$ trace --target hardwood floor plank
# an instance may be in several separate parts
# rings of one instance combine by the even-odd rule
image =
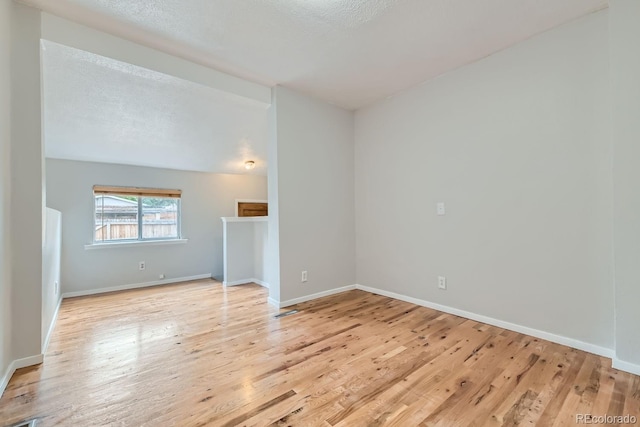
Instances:
[[[278,319],[273,316],[280,311],[266,303],[267,290],[254,284],[225,288],[216,281],[207,280],[63,300],[44,364],[16,371],[0,401],[0,427],[36,417],[40,426],[233,426],[450,426],[575,425],[575,413],[640,416],[640,377],[612,369],[608,359],[510,331],[367,292],[351,291],[295,305],[298,314]]]

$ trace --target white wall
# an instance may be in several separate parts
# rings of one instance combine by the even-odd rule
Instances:
[[[62,270],[61,285],[63,293],[88,291],[97,289],[151,282],[159,280],[159,274],[164,274],[167,280],[206,274],[222,279],[222,224],[220,217],[234,215],[235,199],[267,199],[266,178],[259,176],[214,174],[97,163],[47,159],[47,202],[49,206],[62,212],[63,229]],[[182,235],[189,240],[186,244],[126,247],[90,250],[85,250],[84,245],[92,242],[93,216],[94,206],[92,188],[94,184],[167,188],[177,188],[182,190]],[[146,261],[146,270],[138,271],[138,261]]]
[[[358,283],[540,330],[609,349],[613,347],[612,228],[608,82],[607,11],[599,12],[543,34],[514,47],[430,81],[407,92],[356,113],[356,227]],[[436,216],[436,202],[446,202],[446,216]],[[447,277],[448,290],[437,290],[438,275]]]
[[[10,28],[11,2],[0,2],[0,383],[7,370],[12,359],[11,340],[11,294],[10,229],[10,163],[9,159],[11,135],[11,104],[10,55],[11,43]],[[0,384],[0,394],[3,389]]]
[[[223,224],[224,248],[224,284],[229,286],[251,282],[255,282],[266,286],[266,280],[264,275],[265,255],[265,247],[268,241],[267,234],[268,226],[266,218],[255,219],[230,217],[225,219]]]
[[[45,239],[43,249],[42,306],[42,345],[43,351],[46,350],[51,329],[54,322],[54,317],[61,299],[61,295],[59,290],[61,258],[61,243],[62,239],[61,230],[61,212],[48,208],[46,210],[45,233]]]
[[[234,222],[226,224],[227,271],[226,272],[225,281],[229,283],[246,280],[250,279],[254,277],[254,264],[253,260],[255,235],[253,224],[247,223],[237,223]]]
[[[355,283],[354,194],[353,167],[354,161],[353,138],[353,113],[299,94],[287,88],[278,87],[274,89],[275,121],[275,137],[269,142],[278,146],[270,148],[269,180],[273,179],[273,174],[277,172],[277,194],[269,194],[270,214],[279,216],[279,232],[280,262],[279,301],[282,302]],[[308,271],[308,283],[301,283],[302,270]],[[272,154],[277,155],[277,161],[273,163]],[[273,236],[270,228],[269,239]],[[278,168],[272,172],[275,164]]]
[[[40,11],[12,2],[11,29],[12,42],[11,63],[11,184],[11,248],[12,288],[11,295],[13,360],[37,357],[41,354],[42,269],[43,219],[44,208],[43,197],[43,178],[41,124],[40,45]]]
[[[610,5],[610,35],[613,120],[615,201],[614,207],[615,211],[616,309],[616,357],[622,361],[635,364],[634,371],[640,375],[640,334],[638,330],[640,323],[640,312],[637,305],[640,300],[640,194],[638,187],[640,176],[640,120],[640,50],[637,45],[640,40],[640,3],[636,0],[611,0]]]
[[[280,294],[280,253],[279,222],[278,173],[278,163],[277,118],[278,115],[275,90],[272,91],[271,105],[268,111],[268,144],[267,148],[269,168],[268,169],[268,206],[269,211],[267,231],[269,238],[267,243],[265,273],[266,280],[269,284],[269,298],[271,302],[279,303],[281,299]]]
[[[253,259],[254,263],[253,267],[254,275],[253,277],[264,282],[263,285],[268,284],[266,277],[266,273],[268,269],[268,258],[267,254],[269,249],[268,228],[268,222],[255,222],[254,224]]]

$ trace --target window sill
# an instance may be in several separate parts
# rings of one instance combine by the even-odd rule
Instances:
[[[136,241],[115,242],[103,243],[96,243],[88,244],[84,246],[85,250],[105,249],[110,248],[124,247],[145,246],[167,245],[182,244],[186,244],[188,241],[188,239],[169,239],[165,240],[158,240]]]

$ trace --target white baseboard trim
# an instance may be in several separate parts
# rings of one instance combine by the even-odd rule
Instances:
[[[574,348],[605,357],[614,358],[614,350],[589,343],[540,330],[512,323],[443,305],[403,295],[388,291],[361,285],[356,285],[357,289],[415,304],[436,310],[506,329]]]
[[[624,361],[623,361],[615,357],[612,360],[612,367],[616,369],[634,374],[640,376],[640,365]]]
[[[43,353],[38,355],[32,356],[25,358],[15,360],[10,363],[3,375],[0,379],[0,396],[1,398],[11,378],[17,369],[39,364],[43,362],[44,358]]]
[[[342,287],[333,289],[312,294],[296,298],[290,300],[277,302],[277,306],[280,308],[286,307],[300,303],[328,296],[356,289],[357,285],[349,285]]]
[[[209,272],[208,274],[204,274],[185,277],[174,278],[135,284],[124,285],[106,288],[93,289],[89,290],[69,292],[63,294],[62,298],[68,298],[91,295],[126,290],[163,285],[196,280],[207,279],[213,277]]]
[[[275,308],[280,308],[280,302],[270,297],[268,297],[268,303],[271,305],[277,307]]]
[[[223,281],[223,285],[226,286],[234,286],[246,284],[251,283],[255,283],[266,288],[269,288],[269,284],[266,282],[258,279],[252,278],[247,278],[249,279],[245,279],[227,282],[228,281]]]
[[[269,284],[267,282],[260,280],[256,279],[252,279],[253,282],[259,285],[268,289],[269,289]]]
[[[51,324],[50,324],[41,350],[43,355],[45,355],[47,351],[53,331],[54,330],[62,300],[62,295],[58,300],[56,308],[52,317]]]
[[[44,354],[39,354],[37,355],[31,356],[24,358],[18,359],[13,361],[14,369],[19,369],[30,366],[37,365],[42,363],[44,359]]]

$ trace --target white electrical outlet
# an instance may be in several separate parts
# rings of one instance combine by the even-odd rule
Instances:
[[[54,284],[54,293],[56,296],[59,292],[59,285],[58,281],[55,281]]]
[[[438,288],[444,290],[446,290],[446,278],[443,276],[439,276],[438,279]]]
[[[438,202],[437,205],[437,215],[441,215],[439,216],[445,215],[445,203],[443,202]]]
[[[301,282],[307,282],[308,280],[308,273],[305,269],[305,271],[302,271],[301,278]]]
[[[159,273],[159,279],[165,279],[165,274],[161,273],[160,275]]]
[[[141,271],[145,270],[146,266],[145,261],[140,261],[139,264],[139,270]]]

